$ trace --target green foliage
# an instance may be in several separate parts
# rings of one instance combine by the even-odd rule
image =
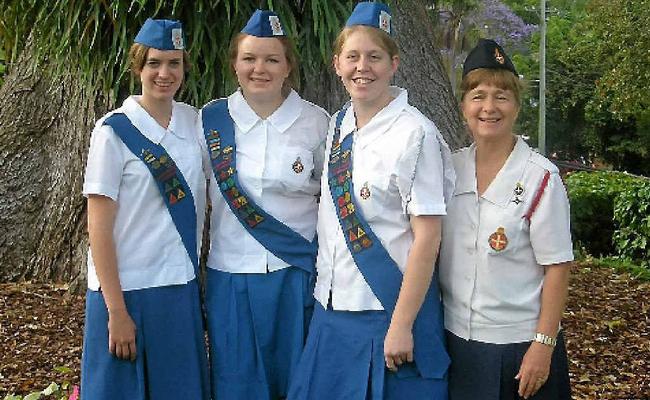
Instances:
[[[623,272],[628,273],[638,279],[644,281],[650,281],[650,269],[639,264],[639,263],[623,257],[605,257],[601,258],[588,258],[585,260],[595,267],[600,267],[611,268],[619,272]]]
[[[648,53],[650,46],[650,0],[592,0],[589,12],[589,17],[585,22],[586,27],[597,39],[588,45],[594,60],[602,60],[605,64],[604,72],[597,84],[597,95],[593,103],[594,108],[605,108],[619,120],[634,116],[650,107],[650,99],[647,94],[647,83],[650,79],[650,57]]]
[[[618,254],[623,257],[634,260],[637,260],[646,267],[650,267],[650,180],[639,180],[628,186],[618,194],[614,202],[614,220],[618,228],[614,233],[614,244]]]
[[[37,400],[41,399],[62,400],[77,400],[79,396],[79,390],[77,386],[71,386],[69,383],[65,382],[60,385],[54,382],[52,382],[48,387],[41,391],[31,393],[23,397],[18,395],[9,394],[4,397],[4,400]]]
[[[614,251],[612,240],[615,230],[614,219],[614,198],[629,187],[633,187],[640,179],[625,173],[613,172],[577,172],[568,175],[565,180],[571,206],[571,219],[573,240],[578,248],[583,248],[590,254],[596,256],[611,255]]]
[[[561,150],[567,153],[588,155],[604,159],[616,168],[640,174],[650,174],[650,134],[648,127],[650,100],[647,95],[647,83],[650,78],[650,32],[647,28],[650,24],[650,0],[591,0],[584,11],[575,8],[550,18],[547,41],[549,125],[562,132]]]
[[[212,98],[225,94],[233,89],[234,83],[229,75],[228,46],[231,37],[241,29],[255,8],[262,6],[273,9],[280,14],[303,59],[301,65],[303,71],[318,71],[328,64],[332,41],[353,6],[353,0],[316,0],[306,1],[276,0],[196,0],[185,6],[181,0],[122,0],[116,1],[92,0],[86,1],[64,0],[45,2],[34,0],[6,0],[6,5],[0,12],[0,41],[8,60],[13,62],[27,43],[27,38],[32,36],[37,52],[33,63],[34,69],[45,60],[63,70],[70,69],[70,59],[81,69],[80,84],[85,84],[111,94],[114,100],[133,90],[136,84],[127,69],[127,55],[133,39],[146,17],[180,19],[184,24],[188,50],[193,66],[181,94],[183,100],[199,105]]]

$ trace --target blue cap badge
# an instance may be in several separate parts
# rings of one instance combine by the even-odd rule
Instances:
[[[250,35],[258,37],[268,37],[285,36],[285,33],[278,15],[273,11],[257,9],[253,14],[241,32]]]
[[[356,6],[347,21],[345,26],[364,25],[374,27],[385,31],[387,34],[392,35],[391,19],[391,12],[389,7],[383,3],[375,2],[359,2]]]
[[[148,18],[136,36],[135,42],[146,46],[160,50],[181,50],[185,48],[183,36],[182,25],[179,21],[159,19],[154,19]]]

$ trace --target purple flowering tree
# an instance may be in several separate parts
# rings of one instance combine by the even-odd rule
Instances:
[[[511,53],[527,53],[532,34],[538,30],[537,25],[528,24],[507,5],[498,0],[485,0],[479,2],[465,1],[455,1],[446,5],[442,3],[438,9],[438,32],[440,52],[448,71],[452,87],[457,90],[457,81],[462,69],[462,64],[466,57],[468,52],[481,37],[494,39]]]

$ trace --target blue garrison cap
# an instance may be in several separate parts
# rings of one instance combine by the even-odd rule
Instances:
[[[279,17],[274,11],[264,10],[257,9],[253,14],[241,32],[250,35],[258,37],[271,37],[284,36],[286,35]]]
[[[146,46],[160,50],[181,50],[185,48],[182,28],[182,24],[178,21],[161,19],[154,19],[148,18],[136,36],[135,42]]]
[[[356,6],[347,21],[345,26],[364,25],[374,27],[385,31],[387,34],[392,35],[391,19],[391,12],[389,7],[383,3],[375,2],[359,2]]]
[[[475,69],[483,68],[494,69],[504,69],[510,71],[517,76],[518,75],[514,65],[501,46],[493,40],[487,39],[480,39],[478,44],[471,50],[466,59],[463,66],[463,72],[462,76],[464,77],[470,72]]]

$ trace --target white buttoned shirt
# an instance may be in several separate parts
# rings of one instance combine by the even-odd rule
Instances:
[[[319,182],[321,176],[329,116],[322,108],[302,99],[293,89],[278,109],[266,119],[260,118],[247,103],[239,89],[228,97],[228,108],[235,125],[236,157],[236,168],[240,184],[253,201],[269,214],[310,241],[314,239],[316,229],[317,199],[320,191]],[[209,176],[209,195],[212,206],[210,229],[211,246],[208,261],[209,268],[232,273],[262,273],[275,271],[288,267],[287,263],[277,257],[250,235],[233,214],[220,191],[214,173],[209,168],[210,163],[202,125],[198,131],[202,145],[204,158]],[[299,163],[303,168],[296,168]]]
[[[83,196],[96,195],[106,196],[117,202],[117,210],[114,223],[113,236],[116,249],[118,270],[121,286],[124,291],[186,283],[195,278],[193,265],[153,177],[143,161],[130,151],[109,125],[103,125],[104,120],[114,113],[124,113],[135,127],[148,139],[164,148],[174,161],[188,183],[194,199],[197,218],[197,251],[199,255],[205,212],[206,185],[202,167],[201,149],[194,133],[197,115],[196,109],[186,104],[173,102],[171,119],[167,129],[160,126],[138,103],[139,96],[131,96],[125,100],[122,106],[98,120],[92,133],[83,188]],[[99,290],[99,283],[91,250],[88,254],[88,287],[92,290]]]
[[[348,135],[355,135],[352,152],[353,166],[352,178],[358,209],[402,272],[406,269],[407,257],[414,238],[408,215],[445,215],[445,197],[452,195],[454,178],[450,151],[434,124],[409,104],[406,90],[391,87],[392,102],[374,116],[367,125],[357,130],[353,104],[349,107],[341,124],[340,142]],[[327,160],[321,181],[322,193],[318,219],[319,251],[317,261],[318,275],[315,290],[315,298],[326,308],[331,291],[332,309],[352,311],[383,310],[381,304],[374,294],[356,265],[346,243],[328,185]],[[329,155],[335,124],[336,115],[331,120],[325,155]],[[364,195],[360,194],[364,187],[368,190]]]
[[[541,304],[541,294],[544,277],[544,266],[566,262],[573,260],[568,199],[557,168],[548,160],[531,149],[522,139],[518,138],[514,148],[503,167],[482,195],[477,194],[475,158],[475,144],[452,155],[457,176],[454,194],[448,205],[448,215],[444,217],[440,264],[440,280],[443,297],[446,328],[461,338],[493,343],[511,343],[529,341],[535,336]],[[529,223],[524,217],[528,211],[547,171],[551,176]]]

